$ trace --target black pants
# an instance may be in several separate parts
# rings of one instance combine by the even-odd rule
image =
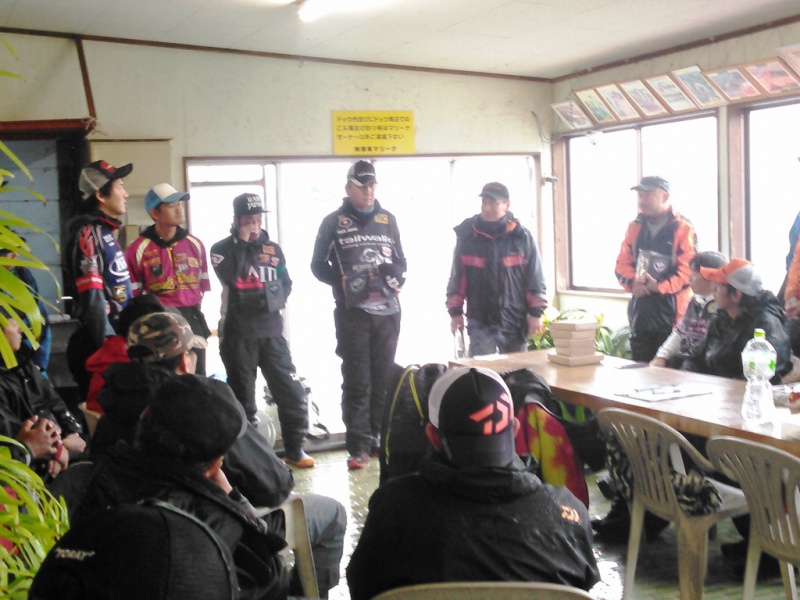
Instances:
[[[284,446],[288,454],[296,454],[302,447],[308,428],[308,416],[307,399],[304,387],[297,376],[286,340],[282,337],[251,339],[243,339],[236,336],[224,336],[220,345],[220,354],[227,373],[227,381],[238,400],[242,403],[248,418],[252,418],[256,414],[255,385],[258,367],[262,371],[277,406]]]
[[[401,318],[400,313],[384,316],[373,315],[356,308],[337,307],[334,312],[337,341],[336,353],[342,360],[342,411],[346,432],[346,448],[351,455],[368,452],[378,443],[388,382],[391,377],[397,345]]]
[[[648,331],[632,330],[630,340],[631,351],[633,360],[643,362],[650,362],[655,356],[657,351],[671,333],[672,329],[668,329],[659,331]]]
[[[99,349],[86,326],[81,325],[73,333],[69,339],[66,353],[67,365],[78,388],[78,395],[77,399],[78,403],[85,402],[92,374],[86,370],[86,360]],[[69,406],[70,410],[75,410],[76,406]]]

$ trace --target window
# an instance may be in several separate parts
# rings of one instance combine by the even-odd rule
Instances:
[[[614,267],[627,224],[636,217],[636,194],[629,189],[637,183],[641,175],[659,175],[670,181],[672,206],[693,222],[698,238],[698,248],[714,250],[719,248],[717,118],[712,116],[657,124],[572,138],[568,141],[570,254],[571,287],[575,289],[616,291],[620,289],[614,274]]]
[[[761,273],[765,287],[777,293],[783,281],[787,266],[785,261],[789,248],[788,234],[800,207],[800,143],[792,132],[800,131],[800,103],[754,110],[749,113],[748,128],[749,151],[747,157],[749,163],[748,178],[748,256]]]

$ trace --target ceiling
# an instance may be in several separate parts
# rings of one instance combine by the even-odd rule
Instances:
[[[304,24],[297,16],[298,4],[276,5],[279,0],[0,0],[0,27],[183,44],[328,59],[550,79],[771,22],[800,15],[800,0],[360,0],[363,10],[335,14]],[[800,40],[785,40],[786,45]]]

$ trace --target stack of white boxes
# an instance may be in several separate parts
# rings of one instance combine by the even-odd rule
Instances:
[[[598,324],[595,320],[586,321],[560,321],[552,322],[549,327],[556,351],[548,355],[548,359],[555,363],[570,366],[577,366],[601,363],[604,355],[596,351],[595,344],[596,333]]]

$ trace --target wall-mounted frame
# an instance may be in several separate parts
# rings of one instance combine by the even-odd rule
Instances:
[[[775,58],[744,65],[743,68],[765,93],[771,96],[775,96],[800,91],[800,79],[779,59]]]
[[[763,95],[759,88],[737,67],[731,67],[710,71],[704,72],[704,74],[720,91],[729,102],[736,102],[752,100],[762,97]]]
[[[800,74],[800,44],[796,44],[779,48],[778,47],[778,52],[781,58],[798,74]]]
[[[702,108],[711,108],[725,104],[725,100],[709,81],[705,79],[699,67],[695,65],[690,67],[672,71],[672,75],[676,78],[698,106]]]
[[[618,87],[616,84],[609,84],[595,88],[598,94],[602,97],[606,104],[618,119],[622,121],[640,118],[640,114]]]
[[[647,86],[641,80],[634,80],[620,83],[619,86],[640,112],[646,117],[655,117],[669,114],[669,112]]]
[[[697,107],[690,97],[682,90],[676,82],[669,74],[644,79],[647,85],[662,101],[669,110],[676,113],[696,109]]]
[[[575,94],[584,106],[594,121],[599,124],[604,124],[616,122],[616,118],[600,96],[594,89],[590,88],[575,92]]]
[[[583,111],[575,100],[570,99],[562,102],[551,104],[551,106],[564,124],[570,129],[578,130],[591,128],[594,124]]]

